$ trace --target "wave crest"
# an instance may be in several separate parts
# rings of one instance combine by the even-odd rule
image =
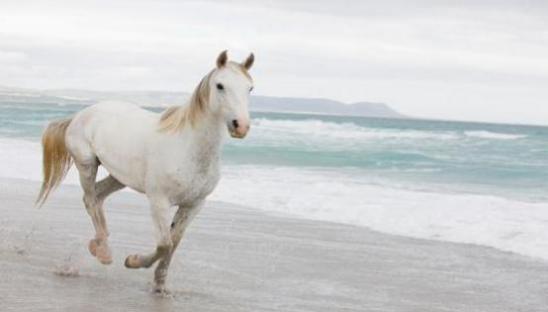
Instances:
[[[454,133],[446,131],[429,131],[409,129],[410,130],[373,128],[361,126],[351,122],[341,123],[323,121],[315,119],[297,120],[278,120],[262,118],[258,118],[253,121],[254,127],[264,131],[271,131],[280,134],[286,133],[292,135],[306,135],[314,137],[341,139],[368,139],[372,140],[381,139],[437,139],[442,140],[453,139],[457,139],[458,135]]]
[[[477,138],[484,139],[508,140],[513,140],[525,138],[527,137],[527,135],[515,134],[504,133],[494,132],[483,130],[479,130],[477,131],[466,131],[464,132],[467,137]]]

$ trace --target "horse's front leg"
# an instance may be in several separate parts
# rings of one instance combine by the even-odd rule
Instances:
[[[147,255],[141,255],[137,254],[128,256],[125,261],[125,266],[128,268],[148,268],[154,264],[158,260],[166,256],[171,252],[173,245],[171,237],[169,212],[171,205],[167,198],[151,198],[151,210],[153,221],[157,234],[157,246],[155,251]]]
[[[171,224],[171,237],[173,245],[171,252],[161,259],[155,270],[155,275],[154,279],[155,283],[155,292],[165,292],[165,283],[167,276],[169,266],[174,253],[181,240],[184,233],[187,227],[194,217],[199,211],[203,205],[203,201],[194,205],[186,206],[180,205],[175,215]]]

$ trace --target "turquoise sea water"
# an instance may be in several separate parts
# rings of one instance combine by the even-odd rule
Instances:
[[[543,201],[548,199],[548,127],[406,119],[387,119],[341,116],[274,113],[252,113],[253,120],[250,135],[244,140],[229,140],[224,150],[224,160],[230,164],[263,165],[295,167],[345,172],[368,179],[373,183],[391,184],[420,189],[500,195],[530,201]],[[0,103],[0,138],[5,137],[34,141],[38,141],[42,130],[48,121],[68,116],[83,108],[83,106],[33,103]],[[161,108],[148,108],[159,112]]]

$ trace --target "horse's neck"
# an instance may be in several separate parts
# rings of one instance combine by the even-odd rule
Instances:
[[[192,151],[195,160],[206,163],[219,158],[223,137],[223,131],[225,126],[223,123],[221,116],[211,114],[207,114],[198,120],[195,126],[189,128],[189,138],[193,146]]]

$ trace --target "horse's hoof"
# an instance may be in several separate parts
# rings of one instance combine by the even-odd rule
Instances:
[[[170,291],[164,286],[166,285],[155,285],[152,291],[153,291],[154,294],[164,297],[171,297],[172,295]]]
[[[107,243],[99,245],[99,246],[96,251],[96,256],[100,263],[105,264],[103,265],[108,265],[112,263],[112,257],[110,249],[106,244]]]
[[[88,247],[90,253],[95,257],[96,257],[97,252],[97,248],[99,244],[97,239],[94,239],[90,240]]]
[[[125,267],[128,268],[134,269],[142,267],[141,266],[141,261],[139,255],[131,255],[127,257],[124,263]]]

